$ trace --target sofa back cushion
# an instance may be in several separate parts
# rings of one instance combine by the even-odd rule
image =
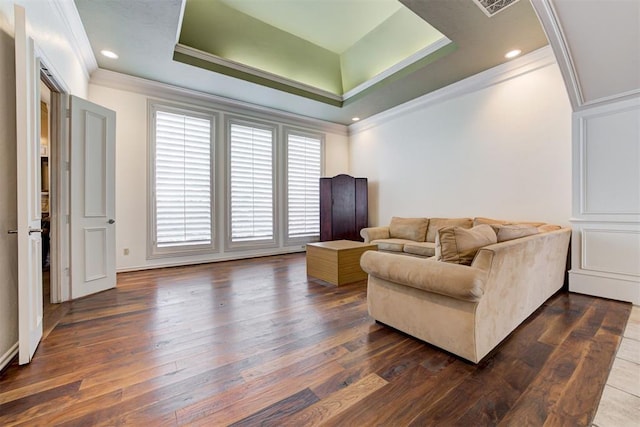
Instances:
[[[537,227],[537,228],[540,233],[544,233],[558,230],[562,228],[561,226],[552,224],[545,224],[543,225]]]
[[[466,228],[455,226],[445,227],[438,230],[436,240],[436,260],[453,263],[466,265],[470,265],[478,250],[483,247],[492,244],[497,243],[497,237],[491,225],[483,224],[472,228]]]
[[[544,222],[526,221],[522,221],[504,220],[496,219],[481,217],[475,217],[473,220],[473,226],[484,224],[495,225],[493,224],[508,225],[515,225],[513,224],[522,225],[526,225],[538,227],[546,224]]]
[[[389,227],[389,232],[390,238],[403,239],[419,242],[424,242],[425,240],[427,230],[429,223],[429,218],[409,218],[393,217]]]
[[[497,242],[502,242],[532,235],[537,234],[540,232],[537,227],[525,224],[510,224],[506,225],[496,224],[491,224],[491,226],[495,232],[497,237]]]
[[[511,223],[511,221],[481,217],[475,217],[473,220],[473,227],[478,226],[476,225],[487,224],[491,225],[494,224],[507,224]]]
[[[431,218],[429,222],[429,226],[427,231],[426,240],[428,242],[435,242],[438,229],[445,227],[449,227],[456,226],[468,229],[472,227],[472,218]]]

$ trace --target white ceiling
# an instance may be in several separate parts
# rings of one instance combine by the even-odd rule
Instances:
[[[580,104],[605,100],[613,96],[640,93],[640,0],[614,0],[602,1],[586,0],[580,1],[554,0],[552,4],[568,49],[576,76],[581,98]]]
[[[294,0],[220,0],[231,7],[253,17],[338,54],[342,53],[401,8],[401,4],[396,0]]]

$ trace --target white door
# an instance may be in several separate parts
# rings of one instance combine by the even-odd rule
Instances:
[[[16,133],[17,155],[18,279],[19,364],[29,363],[42,337],[43,329],[42,272],[40,191],[39,108],[39,67],[34,52],[34,41],[27,36],[25,9],[15,5],[15,62],[16,84]]]
[[[116,283],[115,260],[115,112],[77,97],[71,96],[70,109],[70,143],[71,147],[70,168],[70,180],[71,184],[70,201],[71,252],[71,295],[73,299],[115,287]]]

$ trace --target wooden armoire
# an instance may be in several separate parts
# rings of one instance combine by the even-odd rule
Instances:
[[[367,178],[355,178],[344,173],[331,178],[320,178],[320,241],[343,240],[362,241],[360,234],[360,229],[368,227],[368,209]]]

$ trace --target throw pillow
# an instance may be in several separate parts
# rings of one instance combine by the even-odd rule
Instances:
[[[429,222],[429,218],[409,218],[393,217],[389,227],[389,232],[390,238],[404,239],[419,242],[424,242]]]
[[[491,226],[486,224],[482,224],[472,228],[466,228],[455,226],[442,228],[438,230],[436,240],[436,259],[440,261],[466,265],[470,266],[478,250],[483,247],[492,244],[497,243],[497,237]]]
[[[468,229],[472,228],[472,222],[473,222],[471,218],[431,218],[429,222],[429,226],[427,231],[426,242],[435,242],[437,232],[440,228],[447,227],[456,226]]]
[[[537,227],[525,224],[511,224],[507,225],[493,224],[491,226],[495,232],[497,237],[497,242],[502,242],[532,235],[540,233]]]

